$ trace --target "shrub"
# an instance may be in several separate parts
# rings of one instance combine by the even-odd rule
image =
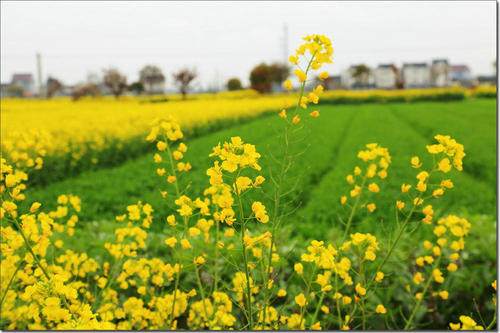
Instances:
[[[227,83],[227,87],[228,91],[242,90],[242,85],[240,80],[237,78],[230,78]]]

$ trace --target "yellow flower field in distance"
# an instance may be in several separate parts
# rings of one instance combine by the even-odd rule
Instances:
[[[324,93],[323,98],[328,99],[338,98],[351,99],[359,99],[376,98],[380,100],[385,98],[389,101],[397,100],[406,101],[412,101],[435,97],[439,95],[441,96],[446,95],[463,95],[465,98],[467,90],[459,86],[454,87],[438,88],[405,89],[399,90],[370,89],[368,90],[332,90]]]
[[[100,163],[99,153],[110,150],[121,151],[130,147],[131,140],[145,142],[142,138],[148,131],[153,121],[157,119],[165,119],[171,116],[176,119],[186,132],[225,120],[237,121],[243,118],[257,116],[267,111],[281,110],[287,104],[294,105],[297,92],[292,91],[287,94],[274,94],[262,95],[251,89],[237,91],[189,95],[185,102],[180,94],[145,96],[123,96],[118,99],[108,96],[93,98],[85,98],[77,102],[65,97],[48,100],[3,99],[0,107],[2,151],[10,156],[11,162],[31,165],[35,163],[27,155],[52,156],[57,159],[61,156],[70,156],[72,168],[80,163],[85,156],[94,164]],[[459,100],[469,97],[479,97],[496,94],[496,88],[480,86],[473,90],[457,87],[395,90],[335,90],[322,92],[322,103],[333,104],[404,102],[443,100]],[[310,100],[314,105],[318,101]]]
[[[21,144],[31,146],[38,150],[45,150],[49,155],[57,151],[69,153],[73,144],[91,143],[90,148],[99,150],[106,147],[106,142],[111,139],[125,140],[136,137],[142,136],[149,131],[152,121],[159,118],[166,118],[172,115],[185,128],[189,128],[228,118],[240,118],[257,115],[267,111],[282,108],[285,99],[283,95],[270,95],[253,98],[251,96],[247,98],[231,98],[197,99],[185,101],[174,101],[163,103],[152,103],[144,102],[144,98],[130,98],[124,97],[117,100],[110,98],[86,99],[74,103],[68,98],[58,98],[51,100],[35,100],[3,99],[1,106],[1,132],[2,146],[9,151],[14,150],[17,145]]]

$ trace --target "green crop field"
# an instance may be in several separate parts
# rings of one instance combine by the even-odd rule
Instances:
[[[293,198],[302,207],[290,220],[289,224],[307,225],[299,229],[308,237],[318,237],[323,234],[324,228],[334,227],[336,216],[340,211],[339,197],[347,193],[348,187],[344,177],[355,167],[357,151],[363,149],[366,143],[376,142],[390,150],[393,160],[380,195],[396,199],[400,191],[400,184],[413,182],[415,171],[410,166],[410,157],[417,155],[425,157],[425,146],[433,143],[433,136],[437,134],[450,135],[465,146],[464,173],[454,173],[457,186],[439,201],[443,210],[495,216],[496,198],[496,112],[495,101],[481,99],[447,103],[383,104],[367,104],[356,106],[321,106],[321,121],[308,123],[308,133],[299,144],[307,150],[299,157],[292,171],[299,177],[298,192]],[[162,203],[159,187],[164,185],[156,175],[152,154],[147,154],[116,167],[86,172],[76,177],[57,182],[45,187],[31,188],[28,194],[32,199],[49,203],[54,201],[60,193],[72,193],[81,197],[83,202],[82,220],[87,221],[112,219],[123,211],[124,206],[140,200],[153,204],[158,216],[165,216],[169,211]],[[280,148],[275,144],[280,118],[272,115],[259,118],[249,123],[235,126],[190,140],[186,158],[193,166],[190,192],[194,195],[201,195],[202,190],[208,186],[208,179],[204,172],[211,164],[210,152],[213,146],[233,136],[240,136],[245,141],[256,145],[258,151],[263,152],[263,175],[273,162],[265,153]],[[385,218],[376,214],[376,219]],[[391,202],[380,198],[380,202]]]

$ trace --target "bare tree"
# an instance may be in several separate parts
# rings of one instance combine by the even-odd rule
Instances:
[[[117,69],[112,68],[104,70],[103,83],[109,88],[113,95],[117,98],[124,92],[127,87],[126,77],[120,73]]]
[[[403,89],[404,87],[404,82],[400,71],[395,65],[391,65],[391,70],[393,71],[395,79],[394,86],[395,89]]]
[[[53,97],[55,93],[61,89],[62,87],[62,85],[60,81],[54,78],[50,77],[49,77],[46,84],[47,94],[47,98],[49,99]]]
[[[139,73],[140,79],[138,80],[145,85],[145,90],[149,93],[153,93],[164,89],[161,88],[159,89],[155,87],[164,83],[165,82],[165,78],[160,68],[156,66],[146,65]]]
[[[177,86],[178,86],[183,98],[184,101],[186,98],[187,93],[190,88],[189,86],[193,80],[197,77],[197,73],[194,71],[185,68],[176,73],[173,74],[174,81]]]
[[[92,83],[83,83],[85,84],[80,84],[73,87],[72,92],[73,101],[76,101],[82,97],[87,95],[91,95],[95,97],[99,95],[99,88],[96,84]]]

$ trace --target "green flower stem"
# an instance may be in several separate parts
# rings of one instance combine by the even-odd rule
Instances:
[[[16,270],[15,271],[10,279],[6,289],[2,296],[1,300],[0,301],[0,311],[3,305],[4,300],[10,287],[20,268],[20,264],[16,266]]]
[[[194,267],[198,285],[202,298],[203,306],[204,311],[207,322],[208,322],[209,330],[212,330],[211,324],[211,320],[208,315],[207,309],[206,308],[206,304],[204,292],[199,275],[199,271],[196,263],[194,263]]]
[[[172,324],[175,318],[174,316],[174,312],[176,300],[177,293],[179,282],[180,273],[181,269],[181,255],[179,255],[178,266],[178,270],[176,276],[174,287],[174,295],[173,300],[171,314],[168,316],[171,317],[171,318],[169,322],[170,329],[172,329]]]
[[[317,267],[318,269],[316,262],[314,267],[313,272],[307,286],[305,298],[305,300],[306,298],[305,305],[301,307],[300,319],[299,324],[299,330],[302,325],[302,321],[303,323],[304,316],[308,302],[310,290],[315,273],[316,275]]]
[[[289,139],[289,131],[292,125],[291,121],[286,124],[284,137],[285,145],[285,151],[281,165],[278,184],[275,194],[274,205],[274,214],[271,224],[272,228],[271,237],[271,244],[268,256],[268,264],[266,269],[267,277],[266,281],[263,282],[267,286],[271,274],[270,270],[272,266],[272,254],[274,245],[276,240],[275,235],[276,230],[281,221],[280,210],[283,183],[286,171],[288,169],[289,149],[290,144]],[[270,291],[266,291],[263,313],[263,323],[265,323],[267,311],[266,310],[270,297]],[[301,90],[294,113],[297,114],[304,91],[306,82],[304,81],[301,86]],[[305,74],[307,75],[316,53],[314,53],[308,64]]]
[[[44,275],[47,279],[49,281],[50,281],[50,277],[45,269],[41,264],[39,260],[37,255],[35,254],[24,233],[17,219],[13,218],[12,220],[13,220],[21,235],[24,241],[24,243],[26,247],[33,257],[33,258],[37,265],[41,270]],[[64,295],[60,295],[63,301],[63,303],[70,313],[72,317],[73,320],[76,320],[74,315],[69,306]]]
[[[322,292],[321,296],[315,311],[313,317],[311,321],[311,325],[310,326],[314,325],[318,314],[320,309],[322,305],[325,294],[326,293]]]
[[[342,244],[344,242],[349,230],[350,229],[353,218],[358,205],[362,194],[363,189],[367,179],[366,174],[363,178],[362,183],[360,187],[360,190],[358,194],[354,204],[352,208],[351,213],[347,222],[346,228],[342,239]]]
[[[182,255],[179,255],[178,264],[178,270],[176,273],[175,286],[172,306],[172,310],[170,316],[171,318],[169,323],[170,328],[174,320],[174,312],[180,276],[182,269]],[[165,142],[172,172],[172,174],[175,178],[174,186],[175,186],[176,193],[177,199],[180,195],[179,187],[178,180],[170,147],[170,145],[167,138],[164,137]],[[184,224],[184,229],[182,235],[182,239],[187,231],[188,224],[188,220],[187,216],[183,216]]]
[[[336,307],[339,325],[339,331],[342,327],[342,320],[340,306],[340,300],[338,297],[336,300]],[[339,292],[338,291],[338,275],[339,274],[335,273],[335,293]]]
[[[180,194],[179,187],[177,179],[177,176],[174,164],[174,160],[173,160],[169,142],[168,143],[168,138],[165,138],[164,136],[164,138],[166,145],[167,150],[167,154],[169,158],[171,169],[172,175],[176,178],[176,182],[175,180],[174,184],[176,191],[177,197]]]
[[[115,273],[114,275],[115,270],[117,267],[121,267],[123,263],[123,258],[121,258],[119,262],[115,265],[113,267],[109,275],[111,277],[107,279],[106,284],[99,292],[96,297],[96,301],[94,302],[95,306],[94,307],[96,311],[99,309],[103,300],[102,295],[104,291],[105,290],[110,286],[114,279]]]
[[[408,330],[409,329],[415,315],[421,303],[424,298],[427,291],[431,283],[434,279],[432,275],[431,277],[429,277],[424,289],[422,293],[422,297],[418,299],[416,304],[404,328],[404,330]],[[441,256],[439,256],[434,263],[432,267],[432,271],[438,267],[441,259]]]
[[[216,244],[215,248],[215,252],[214,271],[214,292],[218,291],[217,290],[218,280],[218,260],[219,250],[218,252],[219,244],[219,225],[220,221],[215,221],[216,225],[216,240],[215,244]]]
[[[237,198],[240,216],[241,226],[241,238],[242,252],[245,269],[246,283],[247,303],[249,314],[249,330],[253,330],[253,319],[252,304],[251,297],[250,282],[250,278],[248,268],[248,263],[246,251],[246,247],[244,243],[245,226],[245,222],[242,203],[241,198],[239,191],[235,191]],[[233,183],[233,189],[235,186]]]
[[[402,226],[400,228],[397,236],[393,243],[391,245],[387,254],[381,264],[377,267],[377,271],[376,272],[380,271],[385,264],[387,262],[395,247],[399,241],[411,218],[417,206],[414,201],[412,208],[404,221]],[[435,169],[433,168],[429,173],[429,175],[427,179],[426,184],[427,185]],[[417,202],[418,200],[419,202],[422,197],[424,192],[420,192],[419,196],[417,198]],[[376,274],[376,273],[375,274],[370,282],[370,285],[375,280]]]
[[[366,318],[365,299],[365,295],[360,295],[361,296],[361,300],[362,320],[362,326],[363,330],[366,330]],[[359,248],[358,260],[359,264],[358,266],[360,282],[362,287],[364,284],[363,274],[362,263],[362,257],[361,248]]]
[[[487,328],[486,326],[486,330],[491,330],[493,326],[496,322],[497,317],[497,313],[498,312],[494,311],[494,317],[490,324],[489,324]]]
[[[414,204],[408,215],[399,230],[395,240],[394,241],[391,245],[387,254],[382,262],[377,268],[376,272],[381,271],[382,268],[385,264],[391,255],[396,245],[399,241],[410,220],[410,219],[414,212],[417,206]],[[422,195],[422,194],[417,198],[420,199]],[[371,282],[375,279],[375,276],[374,276]]]

